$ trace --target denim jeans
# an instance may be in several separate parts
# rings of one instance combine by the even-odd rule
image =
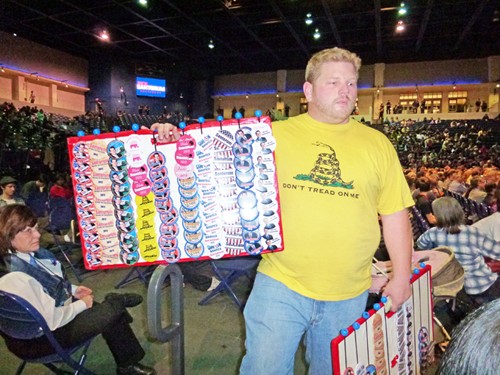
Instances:
[[[244,313],[246,328],[246,352],[240,368],[240,375],[293,375],[295,354],[301,339],[305,335],[304,341],[306,348],[306,360],[309,366],[309,375],[325,375],[332,374],[331,352],[330,345],[332,339],[338,336],[340,330],[347,327],[360,317],[365,308],[368,293],[367,291],[352,299],[340,301],[321,301],[308,298],[293,291],[280,282],[259,272],[256,277],[252,291],[245,308]]]

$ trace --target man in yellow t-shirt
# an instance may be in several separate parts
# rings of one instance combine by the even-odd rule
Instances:
[[[371,283],[371,262],[380,240],[379,214],[383,224],[384,237],[394,268],[394,277],[386,286],[384,294],[391,297],[394,311],[410,296],[411,256],[411,230],[406,209],[414,204],[396,153],[388,139],[381,133],[350,119],[357,95],[357,80],[361,61],[354,53],[337,48],[320,51],[311,58],[306,69],[306,81],[303,88],[308,102],[308,113],[273,124],[273,134],[276,140],[275,158],[281,206],[284,245],[285,251],[263,255],[252,291],[244,311],[246,327],[246,353],[240,369],[240,374],[293,374],[294,355],[301,339],[305,334],[306,360],[309,365],[309,374],[322,375],[332,372],[330,342],[339,332],[360,317],[366,305],[367,291]]]
[[[361,61],[357,55],[338,47],[317,52],[308,62],[303,89],[308,103],[308,113],[280,122],[273,123],[273,132],[276,142],[276,169],[279,188],[284,245],[285,251],[263,255],[254,284],[244,312],[246,328],[246,353],[239,372],[244,375],[293,375],[294,356],[301,339],[305,336],[306,354],[310,375],[332,374],[330,342],[339,332],[359,318],[364,310],[371,281],[370,272],[371,260],[378,246],[380,238],[379,215],[383,225],[383,237],[393,265],[393,276],[382,293],[391,298],[394,312],[410,297],[412,237],[407,208],[413,205],[413,200],[396,153],[391,144],[383,134],[350,119],[357,97],[357,81]],[[177,140],[179,136],[177,129],[169,124],[154,124],[160,140],[168,142]]]

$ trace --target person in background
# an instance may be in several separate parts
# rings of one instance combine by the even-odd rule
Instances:
[[[450,182],[448,186],[448,190],[455,193],[462,195],[464,195],[467,191],[467,187],[464,181],[464,177],[463,176],[462,171],[457,169],[454,172],[450,177]]]
[[[430,183],[427,177],[420,177],[416,182],[416,187],[419,192],[415,199],[415,207],[419,210],[430,226],[436,225],[436,219],[433,213],[432,208],[432,202],[435,198],[434,193],[431,192]]]
[[[24,200],[21,198],[16,196],[16,192],[17,180],[10,176],[5,176],[0,179],[0,186],[2,193],[0,196],[0,207],[5,206],[11,204],[25,204]]]
[[[497,241],[500,241],[500,212],[497,211],[472,224],[472,226],[477,228],[483,233],[489,237]],[[500,202],[500,188],[496,189],[494,195],[497,202]]]
[[[500,280],[497,274],[493,272],[486,263],[484,257],[500,260],[500,243],[487,236],[474,226],[465,225],[466,220],[464,212],[459,202],[451,197],[443,197],[435,200],[432,204],[433,211],[437,221],[436,226],[423,233],[418,239],[416,243],[418,249],[425,249],[429,250],[442,245],[452,249],[456,258],[464,269],[465,273],[464,287],[466,292],[478,306],[484,303],[500,297]]]
[[[26,200],[30,199],[31,196],[37,193],[41,193],[46,192],[46,187],[48,182],[48,178],[43,174],[39,174],[36,178],[36,179],[26,182],[23,186],[21,192],[21,196]]]
[[[497,375],[500,367],[500,357],[498,354],[500,351],[500,298],[493,301],[480,307],[470,314],[453,330],[451,340],[438,367],[436,375],[470,375],[474,374],[489,375]]]
[[[152,375],[156,373],[154,369],[138,363],[143,359],[145,353],[130,326],[132,318],[125,308],[136,306],[142,302],[142,296],[130,293],[126,294],[108,293],[102,303],[95,302],[92,290],[88,287],[71,285],[65,274],[61,265],[51,252],[39,247],[40,234],[37,228],[37,218],[27,206],[16,204],[0,208],[0,290],[17,295],[25,299],[39,311],[63,348],[77,345],[98,334],[102,334],[116,362],[118,375]],[[22,340],[2,335],[10,352],[37,357],[49,355],[54,351],[47,338],[43,336],[28,340]]]
[[[358,56],[344,49],[332,48],[317,53],[310,60],[306,69],[306,81],[303,86],[308,105],[308,113],[273,123],[273,135],[276,140],[276,172],[280,183],[279,188],[283,233],[286,243],[286,251],[263,255],[253,287],[244,311],[246,330],[246,351],[240,370],[240,374],[293,374],[294,356],[300,342],[305,335],[306,355],[310,374],[327,374],[332,372],[330,341],[338,335],[340,329],[351,325],[364,311],[371,282],[371,262],[380,241],[379,213],[383,223],[384,237],[394,268],[394,276],[382,292],[391,298],[394,312],[412,295],[410,285],[412,241],[407,208],[413,206],[413,200],[396,153],[390,141],[381,133],[350,118],[356,102],[358,73],[361,63]],[[180,137],[178,130],[172,124],[154,124],[152,128],[158,131],[160,140],[172,141]],[[329,178],[313,172],[317,162],[326,152],[329,156],[327,169],[333,172]],[[308,176],[298,183],[296,175]],[[299,184],[301,188],[285,188]],[[330,192],[319,195],[318,190]]]
[[[476,176],[478,177],[473,177],[470,181],[470,183],[468,189],[464,195],[464,197],[475,201],[479,203],[482,203],[487,194],[485,191],[485,180],[481,177],[483,176]]]
[[[50,189],[49,194],[49,198],[58,198],[71,199],[73,196],[73,191],[68,185],[67,179],[67,175],[63,173],[57,174],[55,182]]]
[[[483,200],[482,203],[495,210],[498,211],[498,201],[495,197],[495,192],[497,189],[497,183],[491,182],[492,183],[487,183],[485,186],[485,191],[486,195]]]
[[[40,174],[36,179],[26,182],[23,186],[21,190],[21,195],[24,200],[29,207],[33,210],[38,217],[43,217],[47,215],[48,193],[47,188],[48,178],[44,174]]]

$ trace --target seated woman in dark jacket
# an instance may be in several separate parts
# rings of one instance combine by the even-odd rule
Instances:
[[[130,326],[132,319],[125,308],[138,305],[142,300],[141,295],[109,293],[101,304],[94,301],[92,290],[84,286],[73,286],[66,277],[63,268],[50,251],[39,248],[40,233],[38,232],[36,215],[26,206],[16,204],[0,208],[0,266],[3,275],[0,279],[0,289],[19,296],[31,303],[42,315],[58,341],[65,348],[81,343],[98,334],[102,334],[110,349],[117,365],[117,374],[155,374],[155,370],[139,363],[145,354]],[[15,354],[19,353],[35,358],[48,355],[54,352],[45,336],[29,340],[19,340],[3,335],[9,350]]]

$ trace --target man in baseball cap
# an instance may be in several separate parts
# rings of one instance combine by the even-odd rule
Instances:
[[[0,196],[0,207],[7,205],[14,204],[25,204],[24,199],[17,197],[15,197],[16,187],[17,180],[10,176],[3,176],[0,180],[0,186],[2,193]]]

